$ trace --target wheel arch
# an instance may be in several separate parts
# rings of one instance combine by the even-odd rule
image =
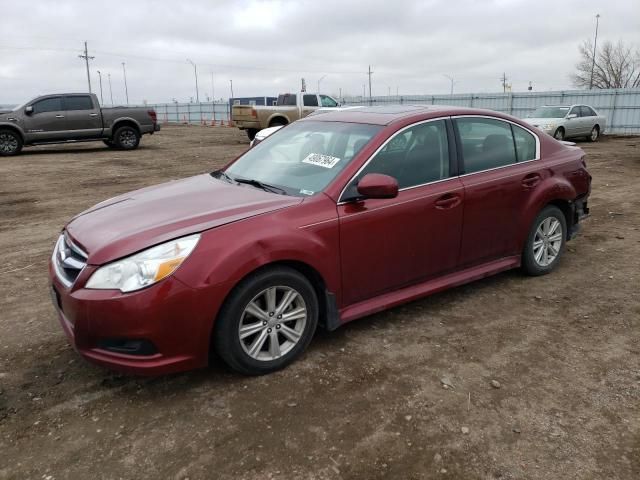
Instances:
[[[268,120],[268,126],[270,127],[275,125],[272,124],[276,122],[279,123],[283,122],[285,126],[286,125],[290,123],[288,118],[285,116],[279,113],[274,113],[276,114],[271,115]]]
[[[24,145],[26,143],[24,134],[20,128],[13,124],[0,124],[0,130],[9,130],[14,132],[18,134],[20,137]]]
[[[118,128],[125,126],[129,126],[135,129],[140,135],[141,131],[140,126],[138,122],[131,118],[122,118],[116,120],[111,127],[111,136],[112,138]]]

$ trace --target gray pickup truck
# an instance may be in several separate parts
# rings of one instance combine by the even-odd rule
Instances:
[[[44,144],[92,141],[103,141],[108,147],[129,150],[137,148],[142,134],[152,134],[160,129],[155,110],[142,107],[123,107],[101,108],[95,94],[79,93],[68,93],[41,96],[9,111],[0,111],[0,156],[17,155],[26,146]]]

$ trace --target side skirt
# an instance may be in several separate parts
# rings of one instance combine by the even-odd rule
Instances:
[[[340,316],[341,324],[397,306],[444,290],[487,277],[506,270],[519,267],[521,263],[520,255],[504,258],[477,266],[459,271],[418,284],[407,287],[391,292],[351,305],[340,310]]]

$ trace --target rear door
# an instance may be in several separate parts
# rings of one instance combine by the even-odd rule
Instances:
[[[96,138],[102,136],[102,119],[100,109],[98,105],[94,105],[94,101],[90,95],[67,95],[63,97],[64,106],[66,111],[66,124],[71,133],[71,137],[75,139],[90,138]]]
[[[447,121],[441,119],[420,123],[401,130],[373,155],[344,190],[338,208],[340,224],[340,242],[344,306],[351,305],[379,294],[407,286],[456,269],[461,235],[464,193],[449,153],[455,151],[452,134],[449,140]],[[392,176],[398,180],[400,190],[397,198],[353,200],[357,195],[357,182],[367,173],[380,173]]]
[[[304,93],[302,96],[302,117],[306,116],[312,112],[318,109],[319,107],[318,95],[314,94],[310,94]]]
[[[490,117],[472,116],[462,116],[454,119],[460,149],[463,173],[460,177],[464,188],[464,222],[459,265],[465,268],[519,253],[518,236],[521,229],[520,217],[524,205],[540,183],[543,176],[542,164],[539,160],[539,140],[531,131],[509,122]]]
[[[63,106],[62,96],[52,96],[37,100],[31,104],[33,111],[31,114],[25,114],[24,120],[25,130],[28,140],[32,142],[39,142],[54,141],[66,138],[67,132],[66,113]]]

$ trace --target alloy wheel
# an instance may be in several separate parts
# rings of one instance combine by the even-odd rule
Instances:
[[[563,230],[560,221],[554,217],[547,217],[540,222],[536,231],[533,243],[533,252],[536,263],[542,267],[546,267],[553,263],[558,256],[562,245],[563,237]]]
[[[591,132],[591,141],[595,142],[598,138],[599,133],[597,128],[594,127]]]
[[[255,360],[264,361],[272,361],[284,356],[296,346],[302,337],[306,326],[308,314],[307,307],[301,294],[293,288],[286,286],[273,286],[264,290],[254,297],[246,306],[239,324],[238,333],[241,346],[245,353]]]
[[[121,133],[120,132],[119,140],[120,144],[128,148],[134,147],[136,145],[137,137],[135,133],[130,130],[126,130]]]
[[[8,133],[0,133],[0,151],[7,154],[15,152],[18,148],[19,144],[17,139],[12,135]]]

